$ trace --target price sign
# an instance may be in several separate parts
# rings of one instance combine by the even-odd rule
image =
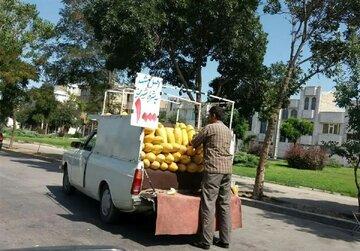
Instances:
[[[158,124],[158,117],[160,108],[161,92],[162,87],[163,79],[158,77],[153,77],[146,74],[138,73],[135,82],[135,87],[133,104],[132,108],[133,112],[131,115],[131,125],[141,127],[153,128],[157,128]]]

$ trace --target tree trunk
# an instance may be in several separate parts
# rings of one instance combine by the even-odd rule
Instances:
[[[276,113],[269,119],[266,134],[260,155],[259,163],[257,169],[255,184],[253,192],[253,198],[256,199],[261,199],[263,195],[263,189],[265,174],[265,166],[268,156],[275,126],[277,119],[277,113]]]
[[[49,126],[48,122],[46,122],[45,127],[45,135],[49,134],[48,133],[48,124]]]
[[[360,155],[359,158],[357,165],[354,166],[354,172],[355,184],[357,188],[358,206],[358,211],[360,214],[360,185],[358,180],[357,173],[360,163]]]
[[[16,117],[14,113],[13,118],[13,123],[11,135],[9,146],[9,148],[12,148],[13,147],[13,143],[15,138],[16,122]]]
[[[202,84],[201,65],[197,70],[195,82],[195,90],[198,90],[196,91],[201,92],[202,86]],[[200,108],[199,105],[195,105],[195,111],[194,109],[195,119],[195,127],[201,126],[201,109],[198,108]],[[197,93],[196,94],[196,102],[201,103],[201,93]],[[198,116],[200,116],[200,121],[198,120]]]
[[[45,129],[44,128],[44,120],[42,120],[41,123],[41,130]]]
[[[86,136],[85,135],[85,129],[86,125],[84,123],[82,130],[82,137]]]

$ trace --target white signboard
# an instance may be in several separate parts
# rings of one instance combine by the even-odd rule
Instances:
[[[131,115],[131,125],[141,127],[153,128],[157,128],[158,124],[158,117],[160,108],[161,92],[162,87],[163,79],[158,77],[153,77],[149,75],[138,73],[135,82],[135,89],[134,93],[133,106],[132,105],[133,112]]]

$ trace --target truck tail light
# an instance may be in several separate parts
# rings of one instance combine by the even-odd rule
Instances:
[[[131,192],[132,195],[138,195],[140,193],[142,184],[142,179],[143,173],[142,169],[137,168],[136,170],[135,168],[135,172],[132,185]]]

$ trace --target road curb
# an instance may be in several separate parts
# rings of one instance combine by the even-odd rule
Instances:
[[[55,162],[59,162],[62,160],[57,158],[45,156],[44,155],[40,155],[35,153],[31,153],[19,151],[8,149],[4,149],[3,147],[2,151],[9,153],[13,153],[25,155],[33,157],[47,161]]]
[[[356,223],[352,221],[338,218],[320,214],[313,213],[292,208],[282,206],[262,201],[255,200],[245,197],[241,197],[242,204],[248,206],[253,207],[264,210],[271,211],[276,213],[285,214],[296,217],[317,222],[324,224],[330,225],[353,233],[352,229],[356,226]]]

